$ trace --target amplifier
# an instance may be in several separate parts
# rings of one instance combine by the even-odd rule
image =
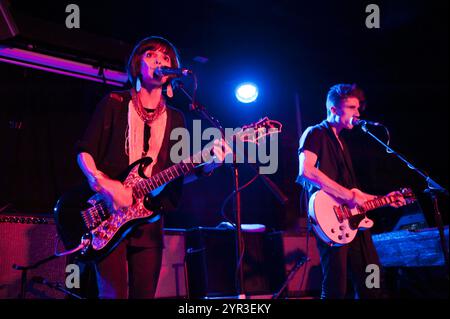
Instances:
[[[186,297],[187,291],[186,287],[185,264],[185,229],[168,229],[168,228],[164,230],[164,245],[161,269],[157,289],[155,294],[155,298],[182,298]]]
[[[186,258],[187,284],[190,298],[217,298],[238,295],[236,277],[237,273],[236,242],[236,234],[234,230],[203,227],[187,230],[186,237]],[[283,242],[281,232],[252,233],[243,231],[243,236],[245,247],[242,266],[244,277],[243,289],[246,295],[270,295],[277,291],[281,286],[285,278],[283,251]]]
[[[13,269],[13,264],[24,266],[28,266],[54,254],[54,249],[57,237],[56,228],[52,217],[45,215],[0,215],[0,299],[19,298],[21,291],[21,277],[22,271]],[[27,271],[26,291],[25,298],[36,299],[48,299],[65,298],[63,293],[32,281],[32,277],[41,277],[50,282],[60,283],[64,285],[65,279],[65,271],[66,261],[64,257],[60,257],[43,264],[34,269]]]

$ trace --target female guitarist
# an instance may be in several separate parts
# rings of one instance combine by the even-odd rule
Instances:
[[[149,177],[173,165],[170,156],[171,147],[176,141],[170,141],[170,134],[173,129],[185,126],[183,114],[167,105],[165,97],[172,97],[171,76],[161,76],[157,69],[162,67],[179,68],[180,64],[177,50],[169,41],[160,37],[148,37],[137,44],[131,54],[127,67],[128,76],[132,86],[132,90],[110,93],[99,103],[82,139],[78,143],[78,164],[86,177],[92,190],[102,195],[112,210],[133,205],[133,196],[131,190],[118,180],[118,175],[126,170],[129,165],[142,158],[149,157],[154,160],[145,168],[145,175]],[[154,298],[162,261],[163,231],[163,223],[161,219],[135,227],[106,257],[95,261],[95,266],[99,298]],[[176,208],[183,182],[182,177],[166,186],[152,202],[153,210],[166,211]],[[202,172],[211,170],[215,163],[203,167]]]

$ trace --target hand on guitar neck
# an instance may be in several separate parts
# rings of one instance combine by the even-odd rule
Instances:
[[[379,196],[372,195],[365,193],[358,189],[354,188],[353,189],[349,191],[353,194],[351,199],[346,201],[350,208],[353,208],[357,206],[363,207],[366,202],[369,201],[376,199]],[[406,201],[400,191],[394,191],[385,196],[393,196],[397,199],[388,206],[390,206],[396,208],[406,205]]]
[[[356,188],[354,188],[350,190],[351,194],[352,197],[348,200],[346,201],[348,206],[352,208],[359,206],[363,206],[366,202],[372,200],[376,198],[377,197],[373,195],[367,194]]]
[[[218,139],[213,142],[212,145],[205,147],[204,152],[203,158],[205,159],[205,163],[203,167],[203,171],[208,174],[212,172],[212,171],[220,166],[224,163],[227,156],[232,156],[232,150],[228,143],[222,139]]]
[[[390,193],[385,196],[389,196],[387,197],[393,196],[395,197],[395,201],[390,204],[389,206],[396,208],[398,208],[408,204],[407,200],[406,199],[403,194],[399,191],[394,191]]]

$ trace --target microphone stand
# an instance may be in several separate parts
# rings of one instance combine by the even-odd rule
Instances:
[[[41,265],[49,262],[55,259],[60,257],[67,256],[85,248],[90,244],[90,240],[83,238],[79,246],[73,249],[59,253],[55,252],[54,254],[44,258],[38,261],[31,265],[26,266],[18,265],[14,263],[12,266],[13,269],[21,271],[21,289],[19,294],[18,299],[25,299],[27,290],[26,285],[27,287],[27,275],[29,270],[35,269]],[[42,282],[52,288],[57,289],[61,291],[61,287],[56,288],[50,286],[48,281]]]
[[[253,172],[259,176],[267,187],[278,200],[283,206],[288,202],[288,198],[280,189],[274,182],[265,175],[260,175],[255,166],[249,163],[247,165],[251,168]],[[224,129],[216,119],[207,113],[205,107],[195,102],[194,105],[190,103],[190,111],[197,111],[200,115],[202,117],[207,120],[211,124],[222,132],[222,136],[224,136]],[[177,82],[177,86],[192,103],[193,100],[192,98],[186,90],[185,90],[182,82]]]
[[[74,293],[63,287],[60,283],[56,282],[51,282],[41,277],[35,277],[31,279],[37,283],[42,284],[52,289],[57,290],[65,294],[65,295],[73,297],[75,299],[87,299],[79,295]]]
[[[36,269],[39,266],[59,257],[58,255],[54,254],[52,255],[47,257],[41,260],[40,260],[33,264],[28,266],[23,266],[15,264],[11,265],[13,269],[22,271],[21,276],[21,286],[20,293],[18,297],[20,299],[25,299],[26,295],[27,276],[28,270]]]
[[[21,287],[18,299],[25,299],[27,290],[27,275],[29,270],[35,269],[41,265],[51,261],[57,258],[64,256],[64,255],[54,254],[42,259],[31,265],[25,266],[13,264],[12,268],[16,270],[21,270]],[[77,299],[85,299],[78,295],[69,291],[69,290],[65,289],[61,284],[57,283],[53,283],[48,281],[44,278],[40,277],[34,277],[30,279],[35,282],[43,284],[51,288],[59,291],[65,293],[63,294],[69,295]]]
[[[310,259],[304,256],[300,256],[290,271],[285,281],[282,286],[277,292],[272,295],[272,299],[279,299],[280,296],[286,288],[297,272],[306,262],[310,261]]]
[[[427,184],[427,188],[423,191],[431,198],[433,204],[434,214],[435,221],[439,232],[440,242],[441,247],[444,257],[445,265],[447,272],[447,276],[449,269],[449,255],[446,241],[444,232],[444,228],[441,215],[439,210],[437,196],[440,192],[448,197],[448,191],[440,185],[424,172],[417,168],[402,155],[397,152],[390,147],[373,134],[367,127],[366,123],[362,123],[361,128],[363,131],[374,139],[379,143],[385,147],[387,152],[393,154],[407,165],[407,167],[413,170],[424,179]],[[388,129],[385,127],[386,131]]]
[[[236,196],[234,203],[234,207],[236,220],[236,252],[238,263],[238,270],[237,291],[240,299],[245,299],[244,284],[244,276],[242,264],[243,256],[243,237],[241,225],[241,198],[239,190],[239,175],[238,166],[236,160],[236,153],[233,149],[233,163],[232,168],[235,192]],[[210,115],[204,106],[197,103],[191,95],[184,89],[184,85],[181,81],[177,81],[177,86],[191,102],[189,106],[190,111],[196,111],[200,116],[202,118],[206,120],[214,127],[220,130],[223,138],[225,137],[225,132],[219,121]],[[274,183],[267,177],[263,175],[260,175],[256,168],[252,165],[250,165],[253,171],[262,178],[266,185],[283,205],[289,200]],[[233,144],[235,145],[236,137],[233,135]]]

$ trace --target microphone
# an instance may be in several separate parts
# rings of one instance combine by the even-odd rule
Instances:
[[[361,125],[362,126],[366,125],[379,126],[384,126],[381,123],[377,122],[363,120],[357,119],[359,118],[352,117],[351,119],[351,123],[353,126],[357,126]]]
[[[193,73],[191,70],[183,68],[174,68],[164,67],[160,67],[155,69],[154,74],[155,74],[160,77],[173,75],[177,77],[189,76],[190,75]]]

